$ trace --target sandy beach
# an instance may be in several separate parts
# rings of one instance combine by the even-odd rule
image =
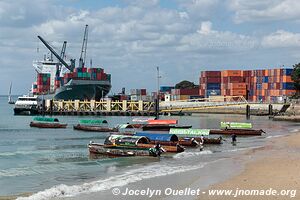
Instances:
[[[299,199],[300,194],[296,193],[300,191],[300,148],[300,132],[286,137],[275,138],[268,143],[265,147],[257,149],[247,152],[245,156],[249,157],[244,170],[236,176],[225,181],[211,186],[206,190],[205,194],[200,195],[199,200],[232,199],[251,199],[255,200],[270,199]],[[211,195],[208,193],[215,190],[232,190],[231,195]],[[263,195],[255,195],[256,191],[252,191],[253,195],[235,195],[237,190],[239,194],[249,194],[250,190],[257,190]],[[272,190],[275,195],[270,195]]]

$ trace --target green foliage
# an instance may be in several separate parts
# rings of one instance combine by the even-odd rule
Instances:
[[[197,85],[196,85],[192,82],[185,80],[183,81],[182,81],[176,84],[175,87],[177,89],[191,89],[197,87]]]
[[[292,79],[294,82],[295,87],[297,91],[297,94],[300,90],[300,63],[293,65],[293,69],[294,67],[292,74]]]

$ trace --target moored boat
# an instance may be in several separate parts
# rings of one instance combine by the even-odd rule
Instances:
[[[102,126],[90,125],[76,124],[78,125],[74,125],[73,128],[75,130],[89,131],[92,132],[118,132],[118,129],[117,128],[113,128]]]
[[[251,129],[217,129],[213,130],[210,130],[210,134],[227,135],[231,135],[236,134],[234,135],[256,136],[262,135],[262,134],[266,132],[261,129],[259,130]]]
[[[35,117],[31,123],[30,121],[30,127],[45,128],[66,128],[67,126],[67,124],[59,123],[59,120],[56,118],[49,118],[39,117]]]
[[[116,149],[117,148],[138,149],[144,150],[148,149],[153,148],[155,144],[159,143],[166,152],[170,152],[175,153],[182,152],[185,150],[184,147],[180,146],[177,141],[178,141],[178,137],[174,135],[173,137],[168,134],[154,134],[156,135],[160,135],[157,137],[161,139],[156,139],[155,141],[152,137],[152,141],[149,137],[151,136],[137,135],[112,135],[108,137],[106,139],[104,144],[109,145],[114,145]],[[166,139],[166,137],[172,138],[174,139]],[[170,143],[174,143],[171,146]],[[164,144],[163,142],[168,142]]]
[[[89,152],[92,154],[98,154],[105,155],[111,157],[122,157],[141,156],[156,156],[154,155],[153,153],[152,155],[150,150],[133,149],[117,148],[116,148],[113,146],[110,147],[106,145],[94,143],[90,143],[88,146]]]
[[[168,131],[172,128],[185,129],[191,128],[193,126],[179,126],[175,125],[159,124],[147,124],[143,126],[142,125],[142,130],[145,131]]]

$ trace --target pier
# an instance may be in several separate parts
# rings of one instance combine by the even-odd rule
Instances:
[[[85,115],[108,116],[156,116],[155,106],[155,102],[143,101],[113,101],[109,100],[97,101],[93,100],[89,101],[81,101],[77,100],[73,101],[53,100],[45,100],[40,108],[39,106],[38,113],[44,115]],[[248,102],[243,96],[230,96],[226,97],[220,97],[200,99],[193,99],[177,101],[164,101],[160,102],[159,113],[165,115],[180,115],[205,112],[209,113],[246,114],[249,118],[251,109],[251,114],[260,115],[270,115],[270,112],[281,110],[284,105],[280,104],[272,104],[274,105]]]
[[[109,100],[101,101],[97,101],[93,100],[89,101],[81,101],[77,100],[73,101],[53,100],[46,100],[41,107],[38,112],[41,114],[52,115],[91,115],[114,116],[155,116],[155,102],[135,101],[113,101]]]

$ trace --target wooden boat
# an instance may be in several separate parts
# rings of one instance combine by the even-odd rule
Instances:
[[[118,148],[137,149],[145,150],[148,149],[153,148],[156,143],[160,143],[165,151],[174,153],[183,152],[185,149],[176,142],[170,141],[169,142],[176,144],[174,145],[170,145],[170,143],[167,143],[163,144],[163,141],[159,141],[155,140],[151,141],[148,137],[144,136],[140,136],[118,135],[112,135],[108,137],[107,137],[104,143],[106,145],[111,145],[115,147],[113,148]]]
[[[142,125],[142,130],[145,131],[168,131],[172,128],[185,129],[191,128],[193,126],[179,126],[175,125],[159,124],[147,124],[143,126]]]
[[[122,157],[141,156],[156,156],[152,154],[151,155],[151,151],[148,150],[134,149],[116,148],[115,146],[111,146],[94,143],[90,143],[88,146],[89,152],[92,154],[99,154],[108,156],[113,157]]]
[[[203,137],[204,141],[204,144],[222,144],[222,138],[220,137],[217,138]],[[182,141],[188,139],[186,138],[193,139],[199,144],[197,145],[199,145],[201,141],[200,137],[187,137],[182,138],[179,138],[179,144],[184,145],[182,146],[186,146],[182,143]]]
[[[169,141],[171,142],[165,141],[150,141],[150,143],[154,145],[155,144],[158,142],[163,146],[175,146],[179,144],[180,146],[187,147],[195,147],[199,145],[199,144],[196,140],[192,139],[189,138],[188,140],[184,139],[180,139],[179,141],[175,142]]]
[[[77,130],[87,131],[94,132],[118,132],[118,129],[117,128],[113,128],[101,126],[88,125],[78,124],[72,127],[74,128],[72,129]]]
[[[63,124],[56,122],[39,122],[34,121],[30,122],[30,127],[45,128],[66,128],[67,126],[67,124]]]
[[[148,124],[155,125],[172,125],[170,124],[174,125],[178,123],[178,120],[166,120],[168,119],[164,120],[157,120],[159,119],[155,120],[155,119],[153,120],[148,120]]]
[[[265,133],[262,129],[258,130],[252,129],[220,129],[216,130],[210,130],[210,134],[226,135],[230,135],[235,134],[235,135],[256,136],[263,135],[261,134]]]

